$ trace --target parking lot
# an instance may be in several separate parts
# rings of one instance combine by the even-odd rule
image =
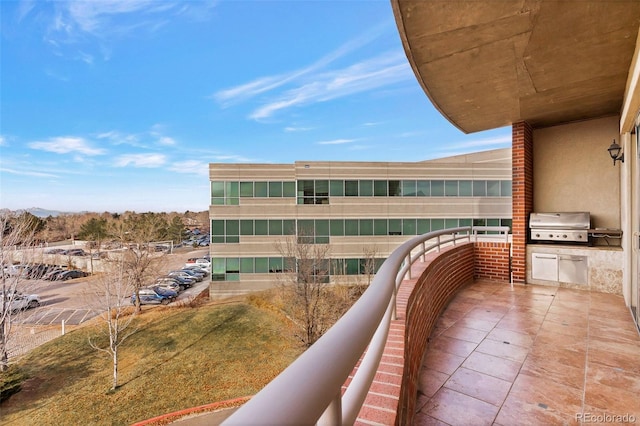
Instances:
[[[95,294],[96,288],[95,284],[100,276],[90,276],[66,281],[24,280],[21,284],[21,291],[25,293],[35,293],[39,295],[41,303],[40,307],[23,311],[16,316],[15,323],[27,326],[78,325],[96,316],[102,311],[100,303]],[[161,273],[165,273],[173,269],[178,269],[182,267],[188,258],[203,256],[209,250],[194,250],[181,253],[166,255]],[[208,287],[210,280],[206,279],[180,293],[177,300],[187,300],[196,296]]]

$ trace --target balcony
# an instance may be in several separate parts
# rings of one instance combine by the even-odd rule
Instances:
[[[555,287],[508,284],[509,241],[484,243],[473,238],[469,229],[458,228],[419,236],[404,244],[389,257],[362,298],[328,333],[279,376],[228,419],[224,424],[460,424],[555,424],[603,422],[635,422],[640,420],[640,340],[634,324],[621,296]]]

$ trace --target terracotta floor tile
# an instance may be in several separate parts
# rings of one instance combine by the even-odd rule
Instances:
[[[455,325],[443,331],[442,335],[474,343],[479,343],[487,336],[487,332],[485,331]]]
[[[499,320],[492,320],[492,321],[466,317],[459,320],[456,325],[488,332],[495,327]]]
[[[459,356],[436,350],[431,349],[427,349],[426,355],[424,356],[423,365],[427,368],[431,369],[450,375],[461,365],[465,358]]]
[[[535,342],[529,352],[529,354],[538,358],[546,358],[550,362],[557,363],[563,365],[570,366],[584,370],[586,363],[586,356],[587,358],[586,348],[582,350],[575,350],[555,344],[544,344]]]
[[[544,321],[540,328],[540,332],[550,331],[561,335],[572,336],[577,336],[586,337],[588,332],[588,328],[584,325],[577,325],[579,326],[572,325],[568,322]]]
[[[503,342],[508,342],[515,345],[527,348],[533,345],[534,337],[529,334],[519,332],[500,328],[495,328],[487,335],[487,339]]]
[[[413,426],[450,426],[450,425],[421,412],[418,412],[414,418]]]
[[[506,312],[502,312],[489,309],[481,308],[476,307],[465,315],[465,318],[483,320],[491,322],[493,321],[497,321],[501,320],[504,316]]]
[[[430,416],[451,425],[491,425],[493,422],[498,411],[498,407],[458,392],[443,387],[425,406],[421,412],[426,413]]]
[[[640,395],[640,374],[635,374],[629,371],[619,367],[612,367],[593,362],[589,362],[587,367],[586,376],[587,383],[597,384],[617,388],[625,389]]]
[[[578,389],[583,389],[585,381],[585,372],[584,365],[578,366],[569,365],[551,360],[548,356],[544,356],[535,355],[530,353],[527,357],[519,373],[534,377],[546,378],[555,382],[569,386]]]
[[[585,391],[585,412],[602,412],[614,415],[621,415],[630,414],[634,415],[636,419],[640,421],[640,399],[636,392],[631,392],[625,389],[596,384],[587,383]]]
[[[523,362],[526,357],[528,352],[526,348],[502,342],[489,340],[485,340],[479,344],[476,350],[479,352],[518,362]]]
[[[462,367],[457,370],[445,384],[444,387],[464,394],[499,407],[506,397],[511,387],[512,383],[501,379]]]
[[[569,424],[576,422],[576,414],[581,412],[582,406],[581,399],[583,390],[573,388],[556,383],[550,380],[519,374],[496,419],[497,423],[508,425],[522,425],[527,424],[536,425]]]
[[[463,367],[505,380],[513,381],[516,377],[523,363],[505,359],[491,355],[481,353],[476,351],[467,358],[462,365]]]
[[[514,320],[511,316],[511,318],[501,320],[497,325],[496,323],[496,328],[514,331],[531,335],[535,335],[539,331],[541,324],[534,323],[530,323],[526,321],[522,320]]]
[[[449,379],[450,375],[442,372],[427,368],[422,368],[419,374],[418,381],[418,391],[422,394],[429,398],[431,398],[444,384]]]
[[[440,351],[460,356],[465,358],[473,352],[477,345],[476,343],[470,342],[463,340],[445,336],[439,336],[431,341],[429,344],[429,347]]]

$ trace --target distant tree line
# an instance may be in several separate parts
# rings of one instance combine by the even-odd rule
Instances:
[[[6,222],[4,233],[10,232],[12,224],[20,223],[22,228],[26,228],[24,232],[30,239],[29,243],[44,244],[68,240],[81,239],[92,241],[106,241],[110,239],[124,241],[140,241],[140,232],[144,232],[149,239],[146,241],[172,241],[178,244],[183,238],[187,227],[192,228],[196,227],[204,232],[208,232],[209,228],[208,211],[198,212],[141,213],[127,211],[123,213],[93,213],[89,212],[79,213],[68,213],[40,218],[28,212],[24,212],[17,214],[4,214],[3,216],[12,218]],[[127,238],[124,232],[131,233],[131,237]],[[16,238],[16,243],[20,244],[20,238]]]

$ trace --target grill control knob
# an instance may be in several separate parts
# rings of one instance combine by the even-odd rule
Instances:
[[[553,238],[553,234],[549,234],[549,238]]]
[[[565,235],[564,233],[563,238],[565,238],[566,240],[567,236],[566,233]]]

